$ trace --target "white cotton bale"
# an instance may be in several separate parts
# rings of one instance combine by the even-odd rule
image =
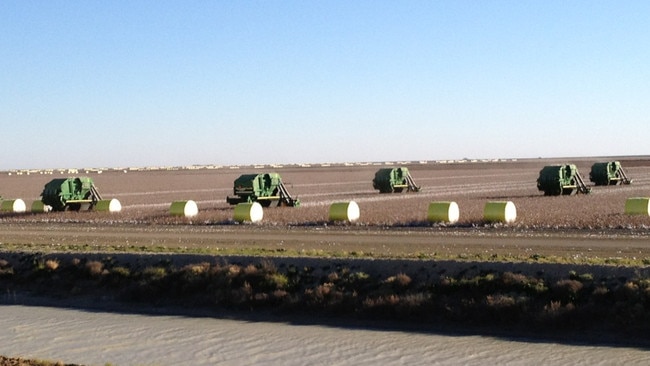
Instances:
[[[116,199],[112,199],[108,200],[102,200],[98,201],[95,207],[96,212],[97,211],[104,212],[112,212],[110,213],[120,212],[122,208],[120,201]]]
[[[484,220],[489,222],[493,222],[512,223],[516,220],[517,215],[516,208],[513,202],[509,201],[494,201],[490,202],[487,202],[484,208]]]
[[[443,222],[453,224],[458,222],[459,216],[459,208],[456,202],[451,201],[449,202],[432,202],[429,204],[427,216],[429,222]]]
[[[26,206],[25,202],[21,199],[15,199],[13,200],[4,200],[0,205],[0,210],[3,212],[20,213],[24,213],[26,210]]]
[[[235,206],[233,216],[235,221],[240,222],[250,222],[255,223],[261,221],[263,218],[263,209],[261,204],[257,202],[251,203],[240,203]]]
[[[50,212],[52,211],[52,207],[43,203],[43,202],[39,200],[40,201],[34,201],[31,206],[31,212],[34,213],[45,213]]]
[[[353,201],[348,202],[339,202],[331,204],[329,212],[329,221],[344,221],[353,222],[359,219],[360,215],[360,210],[358,204]]]
[[[635,197],[626,199],[625,208],[625,213],[629,215],[641,215],[650,216],[650,198],[642,197]]]
[[[170,210],[171,215],[176,216],[192,217],[198,215],[198,207],[196,203],[192,200],[185,201],[176,201],[171,203]]]

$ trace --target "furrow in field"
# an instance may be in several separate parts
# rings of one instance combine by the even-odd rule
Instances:
[[[466,188],[462,189],[446,189],[422,191],[411,194],[408,193],[382,194],[377,193],[376,195],[360,197],[351,194],[347,195],[341,192],[329,194],[329,196],[335,196],[343,198],[348,198],[357,202],[375,202],[399,200],[442,197],[463,194],[477,194],[481,193],[485,194],[497,192],[502,192],[506,189],[511,191],[513,190],[526,189],[528,185],[519,183],[515,185],[511,184],[505,185],[492,185],[488,187],[475,188],[470,190]],[[320,206],[330,204],[332,200],[322,200],[316,201],[303,202],[302,205],[307,207],[312,206]]]
[[[176,190],[165,190],[157,191],[135,192],[101,192],[102,196],[107,195],[111,195],[123,197],[134,196],[150,196],[170,194],[186,193],[190,193],[221,192],[228,192],[232,191],[232,187],[228,189],[198,189]]]

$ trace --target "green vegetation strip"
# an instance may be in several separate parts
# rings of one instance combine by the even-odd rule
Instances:
[[[20,244],[2,243],[0,253],[5,252],[62,253],[101,253],[162,254],[178,254],[228,256],[286,257],[333,258],[403,259],[436,260],[448,260],[474,262],[492,262],[539,263],[601,265],[632,267],[650,266],[650,258],[622,257],[603,257],[579,255],[560,256],[552,255],[530,254],[523,255],[507,254],[473,253],[449,254],[436,252],[422,253],[410,253],[398,255],[393,254],[389,255],[355,251],[296,250],[287,249],[245,248],[196,247],[162,246],[65,244],[48,245],[44,244]]]

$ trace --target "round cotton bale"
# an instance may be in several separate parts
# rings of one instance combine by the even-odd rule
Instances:
[[[52,207],[43,203],[43,202],[39,200],[40,201],[34,201],[31,206],[31,212],[34,213],[45,213],[50,212],[52,211]]]
[[[185,201],[176,201],[171,203],[170,210],[171,215],[176,216],[192,217],[198,215],[198,208],[196,203],[192,200]]]
[[[427,217],[429,222],[443,222],[452,224],[457,222],[459,218],[459,208],[456,202],[450,201],[452,202],[432,202],[429,204]]]
[[[110,212],[112,213],[116,212],[120,212],[122,208],[120,201],[116,199],[111,199],[109,200],[102,200],[98,201],[95,207],[96,212],[97,211],[104,212]]]
[[[484,220],[490,222],[494,222],[511,223],[515,221],[517,215],[516,208],[513,202],[509,201],[495,201],[491,202],[487,202],[484,208]]]
[[[20,213],[24,213],[26,210],[26,206],[25,202],[21,199],[15,199],[13,200],[4,200],[0,205],[0,210],[3,212]]]
[[[329,212],[329,221],[344,221],[353,222],[359,219],[360,215],[359,207],[357,203],[353,201],[348,202],[339,202],[331,204]]]
[[[250,222],[255,223],[261,221],[263,218],[263,209],[261,204],[257,202],[251,203],[240,203],[235,206],[233,215],[235,221],[240,222]]]
[[[625,208],[625,213],[629,215],[641,215],[650,216],[650,198],[640,197],[635,197],[626,199]]]

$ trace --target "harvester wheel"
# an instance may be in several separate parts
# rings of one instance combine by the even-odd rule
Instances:
[[[544,191],[544,195],[547,196],[558,196],[562,194],[563,192],[559,187],[558,189],[546,190]]]
[[[571,188],[567,188],[562,190],[562,195],[572,195],[576,193],[577,191],[577,189]]]
[[[65,210],[68,211],[80,211],[81,207],[81,204],[76,203],[74,204],[70,204],[65,206]]]
[[[401,193],[403,190],[403,188],[394,188],[393,192],[397,193]]]

